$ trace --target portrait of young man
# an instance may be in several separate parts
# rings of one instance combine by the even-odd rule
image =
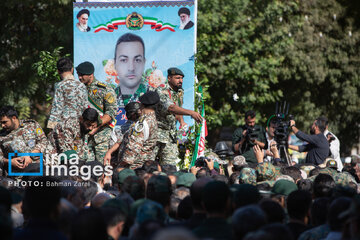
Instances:
[[[119,84],[115,90],[117,97],[117,102],[119,107],[123,107],[130,102],[137,101],[141,94],[146,92],[148,87],[145,82],[144,71],[146,59],[145,58],[145,47],[143,39],[139,36],[131,33],[127,33],[121,36],[120,36],[116,43],[115,47],[115,51],[114,62],[115,68],[119,82]]]

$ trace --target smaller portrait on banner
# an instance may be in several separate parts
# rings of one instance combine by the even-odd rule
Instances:
[[[76,23],[76,26],[79,31],[84,32],[89,32],[91,28],[88,25],[88,19],[90,16],[90,11],[86,9],[83,9],[79,11],[77,15],[78,23]]]
[[[184,7],[183,7],[179,9],[178,14],[180,18],[180,22],[179,29],[186,30],[192,28],[194,25],[190,18],[190,10],[188,8]]]

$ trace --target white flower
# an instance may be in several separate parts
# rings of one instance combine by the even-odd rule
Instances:
[[[352,32],[350,30],[348,34],[349,36],[350,38],[352,36]]]
[[[336,20],[337,16],[336,14],[333,14],[333,19]]]
[[[280,16],[279,21],[282,22],[283,20],[282,16],[281,18]]]
[[[289,32],[288,35],[290,37],[293,35]]]
[[[309,16],[305,15],[305,20],[308,21],[308,17]]]
[[[321,33],[320,31],[319,35],[322,39],[323,36],[322,31]]]
[[[233,93],[233,100],[237,102],[239,99],[239,97],[236,92],[234,95]]]

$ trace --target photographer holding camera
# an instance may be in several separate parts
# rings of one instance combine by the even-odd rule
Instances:
[[[256,119],[256,115],[255,111],[251,110],[245,113],[245,123],[246,124],[235,130],[232,137],[232,143],[235,154],[241,155],[245,157],[246,161],[249,162],[258,163],[254,153],[253,146],[258,144],[262,149],[267,148],[267,142],[265,134],[265,130],[259,125],[255,125]]]
[[[313,123],[311,127],[311,135],[306,134],[296,128],[294,120],[290,120],[290,128],[300,140],[305,141],[309,144],[305,145],[299,146],[292,145],[287,146],[293,150],[300,152],[308,152],[306,158],[306,163],[312,163],[318,165],[323,163],[329,154],[329,144],[327,139],[324,134],[326,127],[326,122],[323,118],[319,117]]]

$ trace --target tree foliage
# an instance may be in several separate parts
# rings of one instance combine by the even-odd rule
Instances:
[[[358,142],[360,109],[359,90],[359,32],[355,24],[357,12],[353,10],[356,1],[260,1],[237,0],[233,1],[199,1],[198,46],[197,71],[200,82],[207,87],[206,108],[210,130],[225,126],[237,126],[242,123],[245,110],[256,109],[261,122],[265,123],[267,118],[275,111],[275,102],[285,100],[291,103],[291,112],[295,117],[300,128],[306,130],[317,116],[325,115],[329,118],[331,130],[339,136],[343,146],[349,147]],[[238,94],[238,100],[234,99],[234,94]]]
[[[14,105],[19,111],[21,117],[31,117],[43,121],[47,112],[46,103],[49,88],[53,87],[54,79],[50,77],[45,79],[37,75],[37,69],[33,69],[33,64],[41,60],[46,51],[51,52],[53,56],[60,55],[59,46],[64,46],[64,53],[72,53],[72,1],[68,0],[51,1],[43,0],[36,1],[28,0],[15,0],[11,1],[2,1],[0,19],[3,24],[3,30],[0,34],[1,49],[0,62],[0,100],[3,105],[7,104]]]

